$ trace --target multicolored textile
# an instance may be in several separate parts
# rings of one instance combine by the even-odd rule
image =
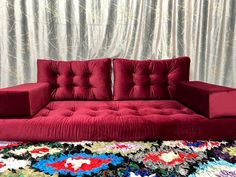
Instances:
[[[50,142],[45,143],[17,142],[0,142],[0,176],[22,177],[35,176],[94,176],[105,176],[109,177],[118,176],[145,177],[149,176],[154,177],[177,177],[181,176],[198,177],[231,177],[236,176],[236,141],[198,141],[194,142],[184,141],[167,141],[145,142],[102,142],[82,141],[80,142]]]

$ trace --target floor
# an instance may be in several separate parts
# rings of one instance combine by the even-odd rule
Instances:
[[[194,142],[184,141],[167,141],[145,142],[100,142],[82,141],[80,142],[47,142],[41,143],[19,142],[0,142],[0,176],[9,176],[13,177],[18,176],[24,177],[31,176],[115,176],[129,176],[133,177],[138,176],[166,177],[185,176],[193,177],[197,176],[202,177],[231,177],[236,176],[236,141],[198,141]]]

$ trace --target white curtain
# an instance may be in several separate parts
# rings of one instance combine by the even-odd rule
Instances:
[[[134,59],[158,59],[186,55],[191,57],[191,73],[190,78],[193,80],[200,80],[223,85],[236,87],[236,0],[0,0],[0,87],[4,87],[29,82],[35,82],[37,74],[36,62],[37,58],[49,58],[67,60],[100,58],[109,57],[113,58],[116,57]]]

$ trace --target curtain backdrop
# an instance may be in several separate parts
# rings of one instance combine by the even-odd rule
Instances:
[[[236,86],[236,0],[100,0],[0,0],[0,87],[4,87],[17,84],[36,81],[36,62],[37,58],[48,58],[68,60],[100,58],[109,57],[117,57],[133,59],[158,59],[186,55],[191,57],[191,73],[190,78],[193,80],[200,80],[230,86]]]

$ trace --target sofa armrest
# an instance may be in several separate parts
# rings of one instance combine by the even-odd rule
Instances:
[[[47,83],[31,83],[27,84],[24,84],[6,88],[0,89],[0,117],[31,117],[35,114],[44,106],[48,103],[50,99],[49,84]]]
[[[236,89],[231,88],[227,87],[210,84],[198,81],[193,81],[191,82],[182,82],[178,84],[177,85],[177,97],[176,99],[185,105],[197,112],[209,118],[213,118],[231,116],[236,116]]]

